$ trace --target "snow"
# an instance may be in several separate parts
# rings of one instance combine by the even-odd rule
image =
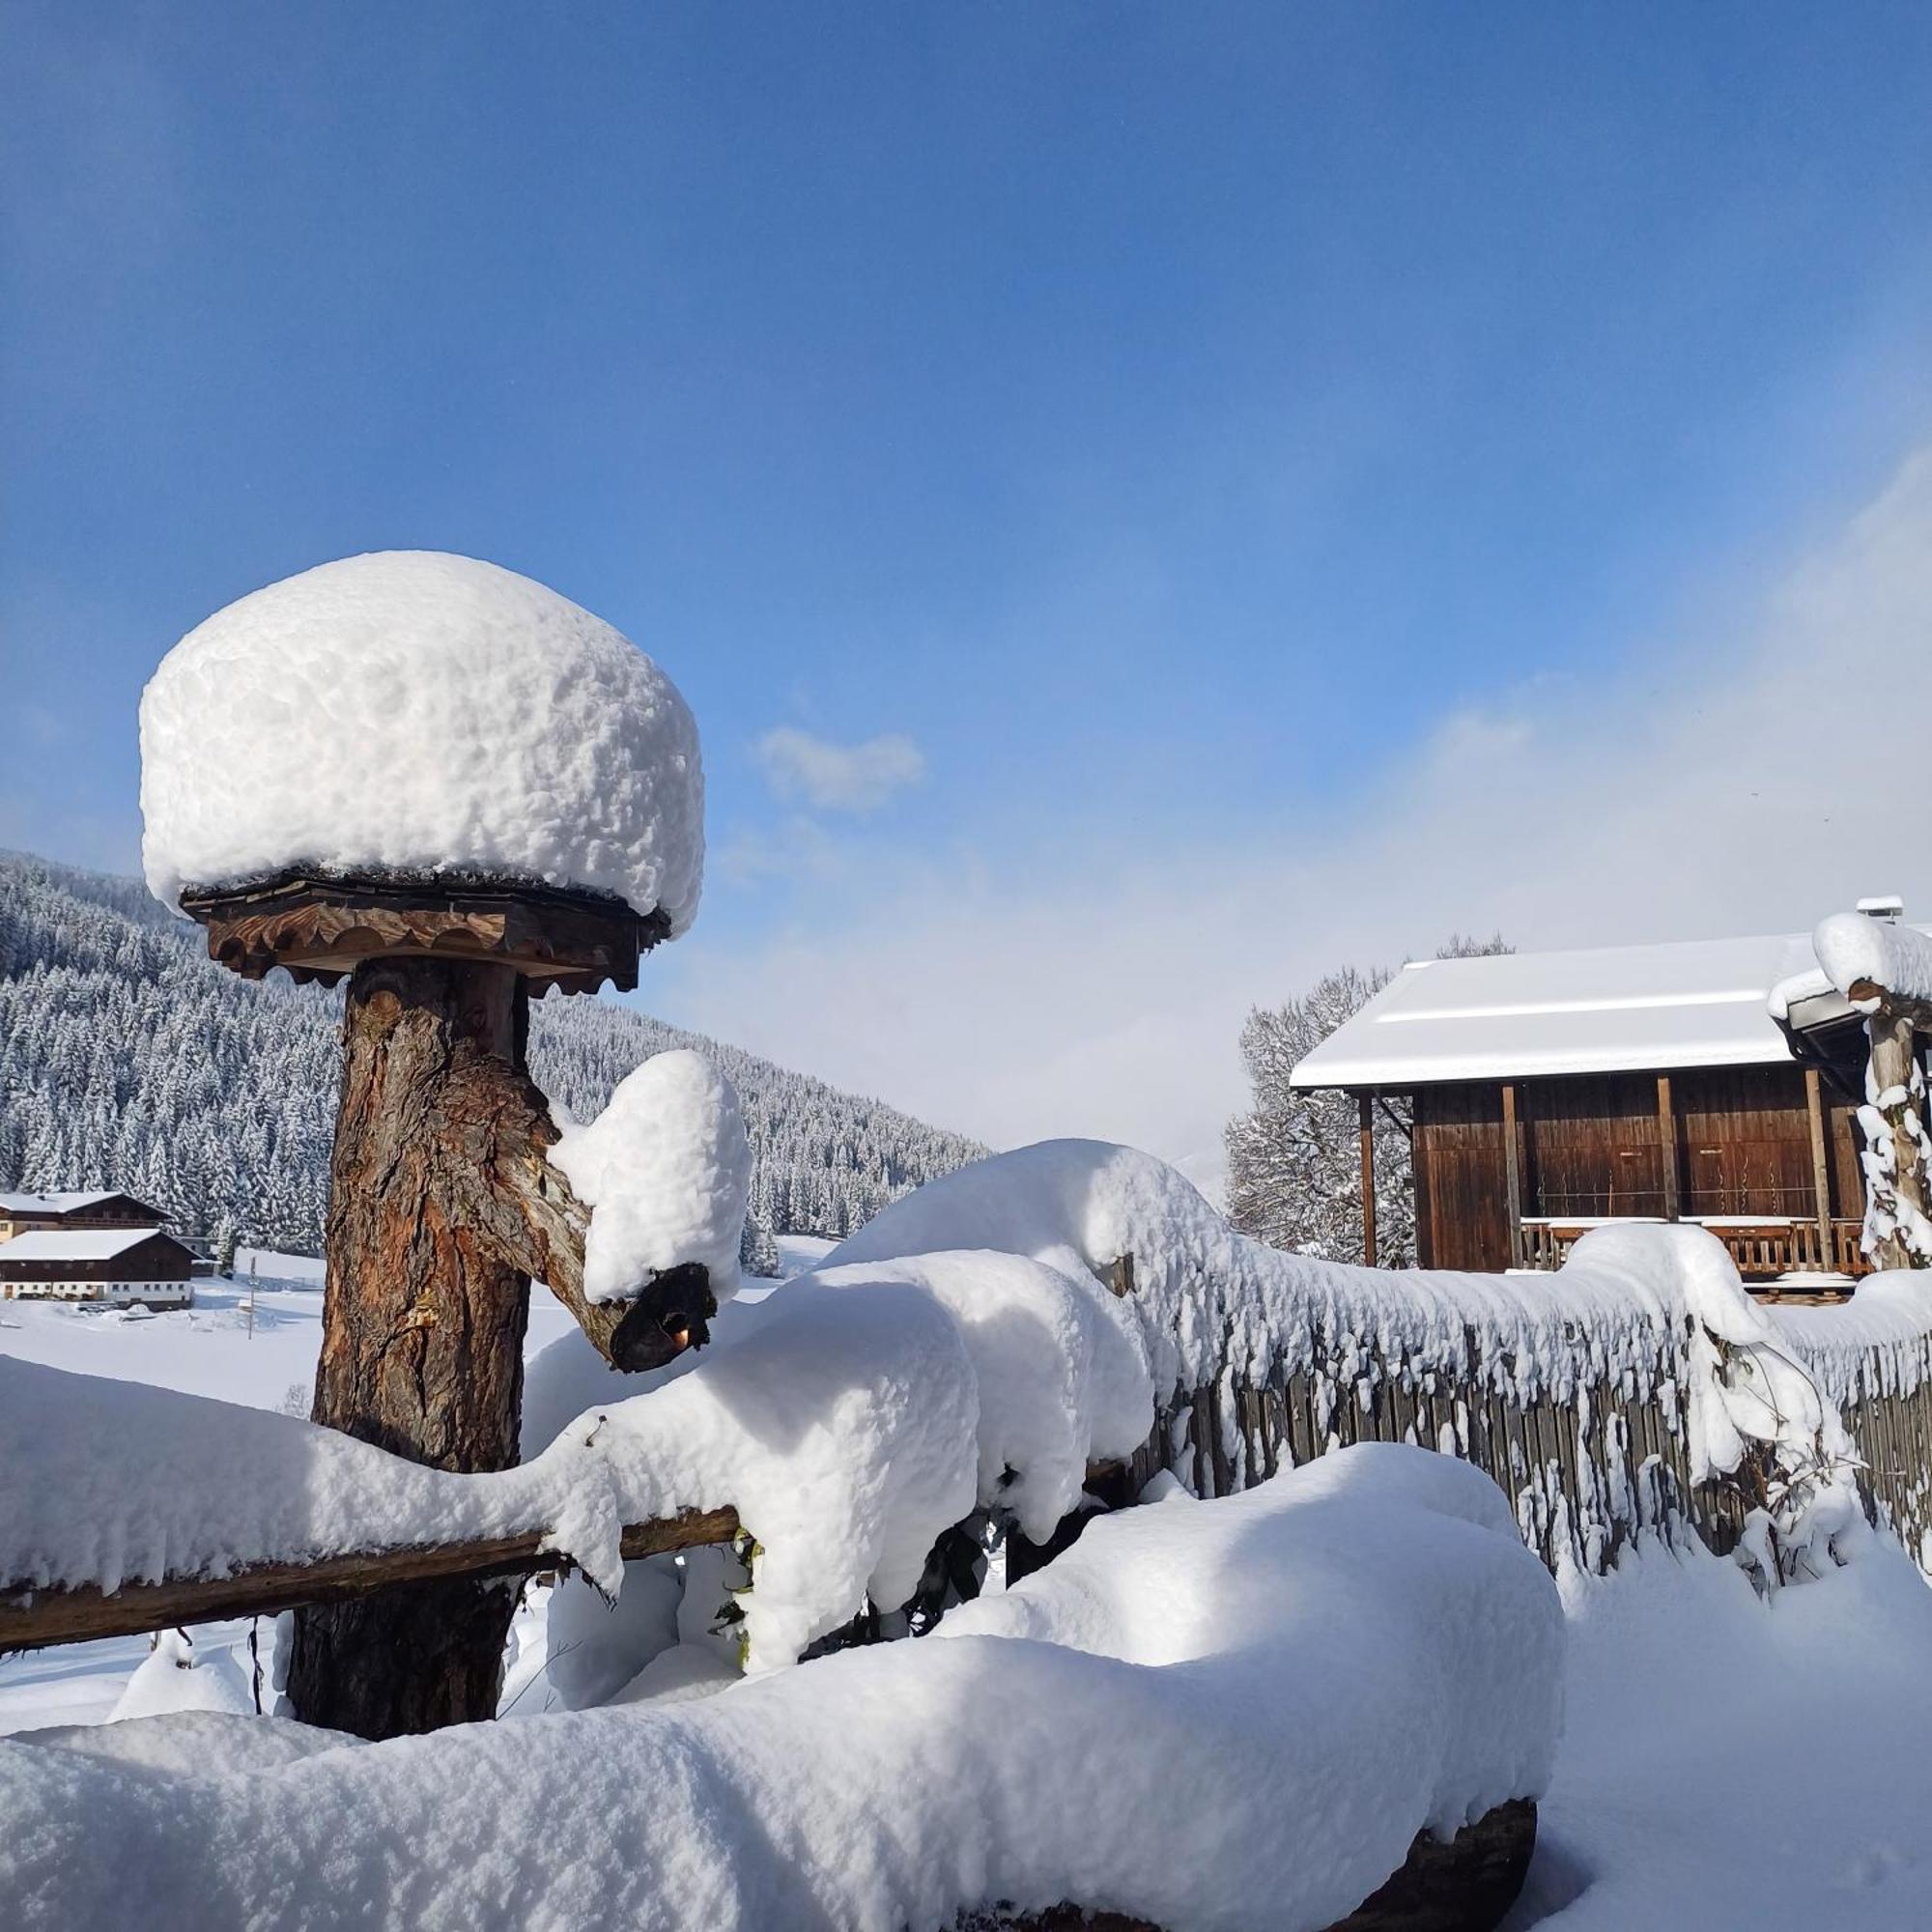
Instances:
[[[1767,1005],[1773,987],[1813,965],[1804,935],[1775,935],[1410,962],[1378,996],[1299,1062],[1290,1080],[1294,1089],[1392,1088],[1463,1080],[1789,1062],[1792,1052]]]
[[[157,1632],[150,1657],[135,1669],[109,1717],[110,1723],[193,1710],[253,1715],[256,1710],[252,1686],[226,1650],[217,1647],[199,1657],[190,1639],[182,1631]]]
[[[74,1192],[74,1191],[46,1193],[0,1193],[0,1215],[70,1214],[102,1203],[128,1198],[116,1191]]]
[[[31,1230],[0,1244],[0,1262],[71,1262],[110,1260],[159,1236],[166,1238],[158,1227],[150,1226],[119,1231],[98,1230]]]
[[[738,1094],[713,1061],[692,1049],[677,1049],[648,1058],[619,1083],[603,1112],[587,1126],[569,1126],[549,1156],[592,1211],[585,1249],[584,1291],[592,1302],[619,1301],[638,1294],[655,1275],[686,1263],[705,1265],[713,1293],[722,1304],[736,1291],[752,1160]]]
[[[1925,1923],[1927,1775],[1924,1743],[1932,1719],[1932,1592],[1896,1548],[1876,1537],[1819,1583],[1758,1597],[1737,1567],[1691,1548],[1674,1554],[1648,1541],[1603,1579],[1570,1573],[1561,1579],[1567,1631],[1564,1740],[1540,1811],[1538,1855],[1506,1932],[1629,1932],[1629,1927],[1751,1927],[1758,1932],[1892,1932]]]
[[[696,914],[701,881],[703,787],[696,729],[685,702],[662,670],[611,626],[541,584],[487,562],[433,552],[384,552],[329,562],[241,598],[187,634],[163,660],[141,697],[143,855],[150,889],[172,905],[184,890],[243,883],[300,866],[334,871],[414,870],[530,881],[612,895],[684,931]]]
[[[1932,940],[1916,928],[1861,913],[1841,913],[1826,918],[1816,928],[1812,941],[1818,966],[1836,990],[1862,1011],[1874,1010],[1878,1003],[1874,996],[1853,1000],[1854,987],[1864,986],[1910,1001],[1932,1002]]]
[[[1452,1829],[1507,1797],[1540,1794],[1550,1776],[1561,1695],[1558,1597],[1487,1478],[1450,1460],[1378,1444],[1346,1452],[1219,1503],[1177,1502],[1096,1522],[1070,1555],[1007,1595],[959,1612],[930,1640],[850,1651],[718,1692],[357,1746],[327,1739],[298,1755],[277,1725],[244,1771],[230,1771],[218,1720],[199,1715],[115,1727],[106,1740],[0,1744],[0,1885],[19,1924],[171,1927],[210,1922],[391,1922],[432,1928],[501,1923],[937,1928],[994,1899],[1037,1909],[1069,1897],[1178,1926],[1320,1928],[1350,1910],[1400,1862],[1418,1828]],[[168,1733],[191,1725],[195,1751],[169,1751]]]

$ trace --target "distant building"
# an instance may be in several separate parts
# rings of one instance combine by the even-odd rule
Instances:
[[[172,1307],[191,1304],[193,1256],[182,1242],[153,1227],[71,1232],[36,1229],[0,1244],[0,1298],[99,1302],[123,1306]]]
[[[90,1232],[161,1228],[166,1218],[161,1211],[130,1195],[116,1191],[0,1194],[0,1243],[34,1231]]]
[[[1293,1088],[1347,1093],[1360,1103],[1366,1180],[1373,1107],[1389,1106],[1410,1130],[1418,1261],[1426,1267],[1482,1270],[1555,1267],[1585,1230],[1609,1222],[1700,1222],[1726,1243],[1747,1277],[1863,1273],[1870,1265],[1861,1247],[1863,1196],[1855,1112],[1863,1095],[1864,1043],[1860,1018],[1819,975],[1808,936],[1803,934],[1422,961],[1411,965],[1293,1068]]]

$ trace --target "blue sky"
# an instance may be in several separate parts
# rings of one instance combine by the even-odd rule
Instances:
[[[704,730],[715,860],[699,932],[652,967],[651,1003],[996,1135],[1084,1122],[1049,1098],[1015,1115],[891,1032],[801,1023],[856,986],[860,1009],[1026,1034],[1027,949],[1004,999],[965,1020],[941,983],[867,982],[871,940],[972,902],[983,932],[1065,905],[1069,939],[1032,964],[1070,985],[1206,917],[1188,887],[1233,847],[1291,869],[1310,838],[1344,839],[1476,719],[1514,714],[1531,692],[1605,716],[1743,643],[1773,586],[1886,488],[1932,414],[1932,16],[1917,8],[1420,6],[22,6],[6,0],[0,88],[0,841],[128,869],[137,850],[135,701],[173,639],[237,594],[332,555],[385,546],[446,547],[524,569],[614,621],[672,671]],[[1680,919],[1684,895],[1540,922],[1473,867],[1453,904],[1537,937],[1611,937]],[[1310,944],[1425,946],[1436,935],[1355,917],[1405,889],[1363,872],[1295,921]],[[1094,1059],[1145,1085],[1132,1043],[1191,998],[1183,962],[1172,986],[1138,993]],[[1279,933],[1232,925],[1214,947],[1250,953],[1247,999],[1292,992],[1300,957]],[[779,726],[820,752],[816,780],[758,747]],[[866,783],[836,754],[884,736]]]

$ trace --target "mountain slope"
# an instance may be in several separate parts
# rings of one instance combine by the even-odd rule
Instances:
[[[242,980],[208,959],[200,931],[156,904],[138,881],[80,870],[30,856],[0,853],[0,1188],[122,1187],[156,1204],[188,1232],[231,1226],[247,1240],[319,1253],[339,1068],[340,991]],[[605,1000],[551,997],[532,1008],[531,1063],[536,1079],[578,1119],[596,1113],[618,1079],[647,1056],[674,1046],[697,1046],[724,1066],[742,1095],[754,1156],[753,1219],[774,1233],[843,1236],[895,1197],[984,1152],[971,1140]]]

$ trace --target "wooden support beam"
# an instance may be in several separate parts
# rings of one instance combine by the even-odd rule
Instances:
[[[1517,1115],[1517,1092],[1514,1083],[1505,1082],[1501,1089],[1503,1146],[1509,1236],[1509,1267],[1521,1267],[1523,1249],[1521,1212],[1521,1197]]]
[[[1363,1264],[1374,1267],[1377,1264],[1376,1193],[1373,1126],[1373,1099],[1365,1094],[1358,1097],[1358,1121],[1363,1236]]]
[[[1680,1217],[1679,1172],[1679,1149],[1670,1077],[1666,1073],[1657,1076],[1657,1098],[1661,1171],[1665,1220],[1675,1223]]]
[[[448,1545],[344,1553],[309,1563],[259,1565],[221,1578],[132,1583],[107,1595],[96,1589],[42,1590],[18,1583],[0,1586],[0,1653],[245,1616],[271,1615],[297,1607],[353,1600],[383,1589],[461,1578],[474,1579],[571,1567],[565,1558],[539,1548],[543,1536],[533,1533]],[[622,1533],[621,1549],[626,1559],[729,1541],[741,1527],[735,1511],[727,1508],[627,1526]]]
[[[1815,1210],[1821,1268],[1829,1271],[1834,1268],[1834,1247],[1832,1225],[1826,1128],[1819,1069],[1814,1065],[1806,1065],[1804,1074]]]

